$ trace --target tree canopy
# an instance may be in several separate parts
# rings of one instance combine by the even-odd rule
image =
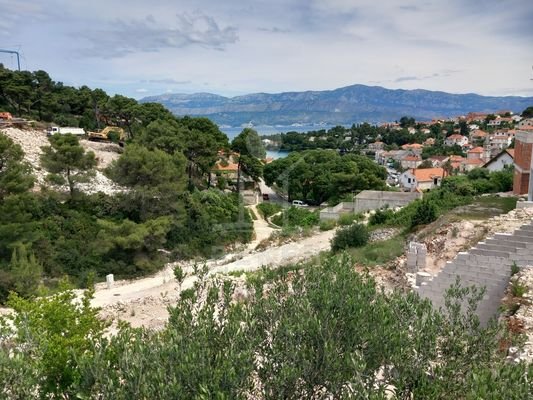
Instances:
[[[23,193],[33,186],[34,182],[31,166],[22,160],[24,155],[21,147],[5,135],[0,132],[0,202],[6,196],[10,194]]]
[[[74,194],[76,183],[87,181],[87,174],[95,167],[96,163],[94,152],[85,152],[84,148],[79,144],[79,139],[75,136],[71,134],[64,135],[56,134],[49,138],[51,145],[42,148],[41,163],[46,170],[50,172],[49,178],[52,182],[60,184],[68,183],[71,198]]]
[[[290,200],[298,199],[317,204],[330,200],[337,200],[347,194],[355,194],[361,191],[370,189],[379,190],[385,189],[386,172],[384,168],[377,165],[371,160],[363,156],[351,154],[342,156],[332,150],[310,150],[304,152],[292,153],[287,157],[275,160],[265,166],[264,171],[265,182],[269,185],[275,184],[287,192]]]

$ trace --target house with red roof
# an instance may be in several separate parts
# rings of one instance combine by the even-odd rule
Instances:
[[[468,138],[465,136],[458,134],[452,134],[452,135],[446,138],[445,143],[446,146],[451,146],[458,145],[462,147],[468,145]]]
[[[401,187],[410,191],[421,191],[433,189],[441,185],[442,180],[446,175],[444,168],[424,168],[422,169],[410,169],[401,174],[399,179]]]
[[[410,154],[401,159],[400,163],[402,167],[402,168],[407,169],[412,168],[416,168],[423,162],[422,158],[418,155],[414,154]]]

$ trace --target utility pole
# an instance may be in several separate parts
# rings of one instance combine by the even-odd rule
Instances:
[[[18,67],[18,71],[20,71],[21,70],[20,65],[20,56],[18,51],[10,50],[0,49],[0,53],[16,54],[17,58]]]

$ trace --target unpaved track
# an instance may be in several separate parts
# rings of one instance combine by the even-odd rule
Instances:
[[[281,246],[269,248],[260,252],[248,254],[237,260],[220,265],[215,261],[206,262],[210,275],[240,271],[245,272],[255,271],[264,266],[277,267],[304,260],[330,248],[330,240],[335,232],[331,231],[321,232],[315,235],[296,242],[292,242]],[[104,307],[119,303],[138,302],[143,298],[159,298],[162,293],[175,294],[178,285],[173,278],[173,264],[168,264],[164,270],[151,277],[144,278],[134,281],[117,281],[112,289],[103,288],[101,284],[97,289],[92,304],[99,307]],[[183,283],[182,289],[191,287],[196,280],[196,276],[188,276]]]

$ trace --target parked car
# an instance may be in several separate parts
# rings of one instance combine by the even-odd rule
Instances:
[[[269,195],[268,193],[264,193],[263,192],[262,197],[264,201],[268,201],[269,199]]]
[[[308,207],[308,206],[305,202],[298,200],[293,200],[292,205],[296,207]]]

